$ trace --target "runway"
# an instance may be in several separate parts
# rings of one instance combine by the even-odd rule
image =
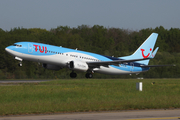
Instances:
[[[16,116],[4,117],[0,117],[0,120],[176,120],[180,119],[180,109],[177,109],[173,110],[138,110],[124,111],[100,112],[91,112],[71,113],[62,114],[44,115],[38,115]]]
[[[71,113],[59,113],[48,115],[43,114],[37,115],[23,115],[5,116],[0,116],[0,120],[180,120],[180,109],[170,110],[165,110],[161,109],[163,110],[139,110],[121,111],[116,111],[98,112],[89,112]],[[47,81],[51,81],[49,80],[0,80],[0,85],[16,84],[21,83],[37,83]]]
[[[0,80],[0,84],[4,84],[15,83],[37,83],[42,82],[49,81],[51,80]]]

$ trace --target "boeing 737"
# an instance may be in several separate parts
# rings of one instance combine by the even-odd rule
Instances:
[[[158,47],[153,51],[158,35],[157,33],[152,33],[144,42],[132,55],[123,57],[116,57],[106,56],[98,54],[82,51],[76,49],[72,49],[45,44],[33,42],[18,42],[13,45],[6,47],[5,49],[10,55],[14,56],[15,59],[20,61],[19,66],[22,66],[22,61],[24,60],[33,61],[41,63],[44,68],[54,70],[59,70],[63,68],[68,68],[73,71],[70,73],[70,77],[75,79],[78,75],[74,72],[77,71],[81,71],[86,72],[86,78],[91,78],[93,77],[93,73],[96,72],[106,74],[117,74],[115,75],[124,74],[134,74],[132,73],[138,74],[142,72],[148,71],[151,67],[158,67],[162,65],[148,65],[150,59],[154,58],[158,50]]]

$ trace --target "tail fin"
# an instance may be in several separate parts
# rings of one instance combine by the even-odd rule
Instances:
[[[157,33],[152,33],[144,42],[132,55],[123,57],[118,57],[121,59],[129,60],[130,59],[141,59],[151,57],[152,52],[154,48],[158,35]],[[136,61],[139,63],[146,65],[148,65],[149,61],[150,60],[144,60],[142,61]],[[153,53],[155,52],[156,54],[158,47]]]

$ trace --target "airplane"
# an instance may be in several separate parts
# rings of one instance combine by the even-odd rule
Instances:
[[[149,61],[154,58],[157,52],[159,47],[158,47],[153,51],[158,35],[157,33],[152,33],[143,43],[133,54],[129,56],[119,57],[115,57],[107,56],[89,52],[82,51],[80,50],[67,48],[60,46],[55,46],[41,43],[31,42],[19,42],[15,43],[12,45],[5,48],[5,51],[9,53],[11,55],[15,57],[13,58],[19,61],[20,61],[19,66],[22,66],[22,62],[23,60],[34,61],[40,63],[42,63],[42,66],[47,69],[55,70],[59,70],[63,68],[68,68],[73,71],[70,74],[71,79],[72,78],[76,78],[78,76],[77,75],[74,71],[79,71],[86,72],[85,77],[88,78],[92,78],[94,72],[105,74],[119,75],[122,74],[138,74],[142,72],[146,72],[147,71],[152,67],[171,66],[169,65],[148,65]]]

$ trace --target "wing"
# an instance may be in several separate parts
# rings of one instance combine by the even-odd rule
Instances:
[[[132,62],[145,60],[150,59],[152,58],[145,58],[143,59],[138,59],[124,60],[120,60],[106,61],[92,62],[87,62],[87,64],[91,67],[103,66],[114,65],[118,65],[122,63],[127,63]]]

